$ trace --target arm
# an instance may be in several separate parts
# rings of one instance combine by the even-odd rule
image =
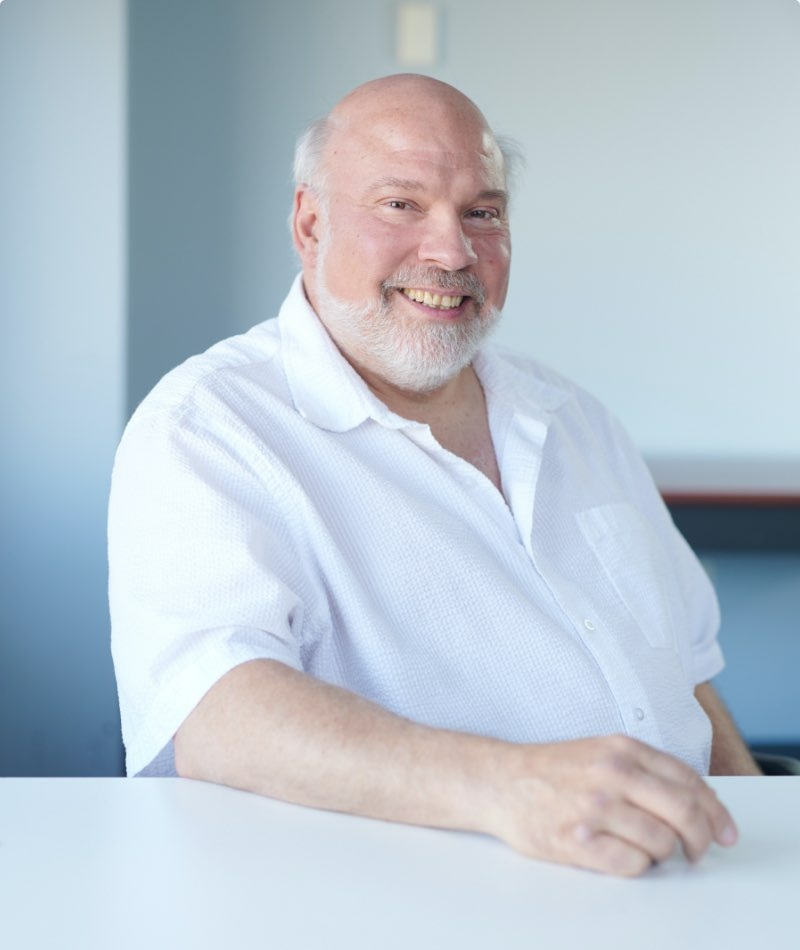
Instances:
[[[477,736],[425,727],[401,718],[345,690],[318,681],[274,661],[256,660],[236,667],[214,685],[175,734],[176,768],[181,775],[225,784],[306,805],[408,823],[484,832],[502,839],[525,855],[625,875],[639,874],[653,862],[669,856],[679,840],[690,858],[699,858],[713,840],[726,845],[734,843],[737,833],[729,814],[695,772],[678,761],[639,742],[621,736],[543,745],[519,745]]]
[[[751,755],[727,709],[711,684],[707,682],[696,687],[695,696],[711,721],[712,727],[712,743],[710,775],[762,775]]]

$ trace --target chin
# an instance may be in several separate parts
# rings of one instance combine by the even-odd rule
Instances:
[[[379,375],[398,388],[411,392],[422,394],[439,389],[457,376],[471,363],[480,346],[495,327],[500,318],[500,310],[492,309],[487,314],[456,322],[433,321],[424,324],[416,321],[409,323],[394,319],[388,314],[387,319],[375,318],[365,330],[366,338],[362,337],[363,352],[368,354]]]
[[[492,308],[481,314],[464,315],[460,320],[410,320],[394,306],[388,294],[373,301],[358,304],[341,301],[328,292],[324,282],[320,280],[318,287],[319,316],[338,346],[349,359],[398,389],[418,394],[432,392],[444,386],[470,364],[481,344],[497,324],[501,314],[500,309]]]

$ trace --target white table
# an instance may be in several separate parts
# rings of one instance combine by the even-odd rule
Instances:
[[[696,867],[676,858],[630,882],[528,860],[484,836],[409,827],[310,810],[211,785],[176,779],[0,779],[0,946],[3,950],[159,948],[339,948],[468,950],[472,948],[566,948],[754,950],[767,945],[798,946],[796,912],[800,896],[800,778],[727,778],[712,781],[739,821],[742,840],[734,850],[713,849]]]

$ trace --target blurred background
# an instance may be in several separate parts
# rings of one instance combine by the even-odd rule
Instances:
[[[3,449],[0,501],[0,775],[119,775],[122,759],[106,597],[105,513],[114,450],[131,410],[167,369],[213,342],[275,315],[296,268],[286,229],[293,143],[305,124],[363,80],[397,71],[421,71],[453,83],[477,101],[497,131],[515,136],[528,156],[512,209],[515,265],[500,341],[525,350],[580,381],[608,403],[630,428],[716,584],[723,611],[722,642],[729,664],[717,683],[750,743],[800,752],[800,445],[798,365],[800,346],[800,4],[793,0],[457,0],[420,4],[358,0],[6,0],[0,3],[0,433]]]

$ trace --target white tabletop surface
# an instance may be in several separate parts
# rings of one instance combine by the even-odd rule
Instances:
[[[632,881],[526,860],[498,842],[483,836],[410,827],[311,810],[212,785],[177,779],[0,779],[0,948],[27,948],[209,948],[420,948],[585,948],[756,949],[769,943],[798,947],[796,910],[800,895],[800,778],[719,778],[711,782],[738,819],[742,838],[734,850],[714,849],[694,867],[677,857]]]

